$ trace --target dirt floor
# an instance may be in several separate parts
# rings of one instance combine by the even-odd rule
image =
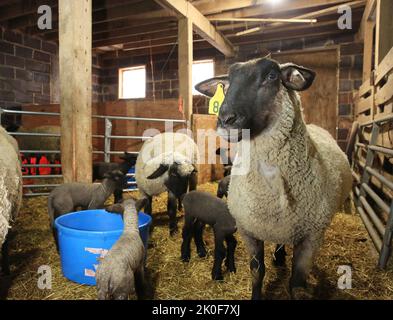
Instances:
[[[236,253],[237,274],[224,274],[224,281],[212,281],[210,276],[213,259],[213,239],[212,230],[206,229],[205,238],[209,250],[207,258],[197,258],[194,246],[190,263],[181,263],[180,257],[181,233],[169,238],[166,210],[166,194],[154,199],[153,207],[154,213],[154,227],[149,244],[147,266],[147,274],[150,290],[150,298],[157,299],[249,299],[251,291],[248,258],[245,248],[238,235],[239,244]],[[393,267],[391,261],[387,271],[381,271],[376,268],[376,256],[371,247],[371,241],[358,215],[339,213],[334,218],[331,226],[327,231],[324,244],[317,259],[309,280],[310,290],[316,299],[393,299]],[[0,278],[0,297],[11,299],[96,299],[96,288],[70,282],[62,276],[59,259],[48,224],[46,198],[25,199],[22,211],[11,232],[11,268],[12,276]],[[266,274],[263,291],[265,299],[289,299],[288,285],[291,263],[287,256],[287,267],[277,268],[272,265],[273,244],[268,244],[266,251]],[[38,268],[42,265],[49,265],[52,271],[52,290],[41,290],[37,288]],[[341,290],[336,286],[340,276],[337,272],[339,265],[349,265],[352,269],[352,289]],[[217,183],[208,183],[198,188],[215,194]],[[182,226],[182,213],[178,213],[180,226]],[[289,256],[292,250],[288,250]]]

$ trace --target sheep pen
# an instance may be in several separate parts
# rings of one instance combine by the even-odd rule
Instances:
[[[202,259],[193,254],[189,263],[185,264],[180,260],[181,232],[170,238],[167,229],[168,218],[166,213],[167,195],[163,194],[153,200],[153,222],[155,226],[150,238],[147,259],[146,279],[149,285],[148,292],[151,299],[249,299],[251,292],[251,281],[249,275],[249,261],[245,246],[240,236],[236,235],[239,243],[236,252],[237,274],[224,273],[224,281],[211,281],[211,268],[213,261],[214,239],[212,229],[206,228],[204,237],[208,251],[207,257]],[[393,299],[393,266],[391,261],[386,271],[379,271],[376,266],[377,259],[373,251],[372,243],[358,215],[340,212],[335,215],[332,224],[327,230],[324,243],[320,250],[310,276],[309,283],[316,299]],[[24,204],[11,235],[10,250],[11,278],[4,277],[0,278],[0,298],[17,299],[44,299],[48,300],[71,299],[96,299],[96,288],[77,284],[67,280],[61,274],[60,262],[48,223],[46,203],[46,197],[24,199]],[[288,282],[291,266],[290,256],[292,248],[288,247],[287,267],[277,268],[273,266],[272,259],[274,244],[268,244],[265,251],[267,272],[264,282],[263,299],[289,299]],[[337,270],[340,265],[350,265],[352,269],[352,289],[343,290],[337,289],[338,274]],[[52,271],[52,290],[40,290],[37,286],[38,275],[37,271],[40,265],[49,265]],[[206,191],[215,195],[218,183],[207,183],[199,186],[198,190]],[[183,219],[179,218],[179,227],[183,227]]]

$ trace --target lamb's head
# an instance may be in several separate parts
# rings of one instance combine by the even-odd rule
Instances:
[[[136,154],[128,153],[129,152],[124,152],[124,154],[119,157],[119,158],[125,162],[129,163],[131,165],[129,166],[134,166],[136,162],[137,156]]]
[[[104,181],[106,180],[112,183],[117,187],[120,187],[125,188],[127,184],[127,179],[125,175],[119,170],[115,170],[108,172],[103,175],[104,179]]]
[[[196,85],[196,89],[207,96],[213,96],[218,83],[222,83],[226,90],[225,98],[220,109],[218,121],[217,125],[218,129],[218,134],[231,141],[235,142],[242,139],[241,129],[249,129],[251,138],[256,136],[263,132],[268,130],[276,124],[282,111],[281,99],[277,98],[281,95],[293,90],[300,91],[305,90],[310,87],[316,74],[311,70],[291,63],[284,64],[280,64],[274,60],[267,58],[261,58],[242,63],[236,63],[230,67],[228,75],[214,78],[206,80]]]
[[[196,172],[194,165],[186,161],[182,162],[174,162],[171,164],[161,163],[156,171],[146,178],[151,179],[156,179],[162,176],[167,172],[167,177],[164,182],[165,186],[177,197],[180,197],[187,192],[189,177]]]

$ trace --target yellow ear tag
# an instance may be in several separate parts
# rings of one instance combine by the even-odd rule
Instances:
[[[210,100],[209,103],[209,114],[213,114],[218,115],[220,108],[224,100],[225,96],[224,90],[224,86],[222,83],[218,83],[216,91],[214,95]]]

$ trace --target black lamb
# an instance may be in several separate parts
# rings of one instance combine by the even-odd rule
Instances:
[[[212,280],[223,280],[221,265],[225,257],[225,264],[230,272],[236,272],[234,255],[237,241],[233,234],[237,231],[235,221],[230,214],[226,204],[224,201],[208,193],[200,191],[192,191],[184,196],[183,201],[185,216],[185,222],[182,235],[183,241],[181,248],[181,258],[184,262],[188,262],[190,258],[190,244],[193,236],[199,257],[206,257],[206,251],[203,240],[203,231],[205,224],[209,224],[214,230],[215,243],[214,262],[212,273]],[[225,240],[227,248],[223,245]]]
[[[119,157],[123,162],[119,163],[109,162],[110,163],[104,162],[98,162],[93,164],[93,181],[99,180],[103,180],[106,173],[116,170],[121,171],[125,176],[133,166],[135,166],[137,155],[126,152],[123,153],[125,154]],[[123,201],[123,187],[119,187],[114,190],[114,203],[118,203]]]

